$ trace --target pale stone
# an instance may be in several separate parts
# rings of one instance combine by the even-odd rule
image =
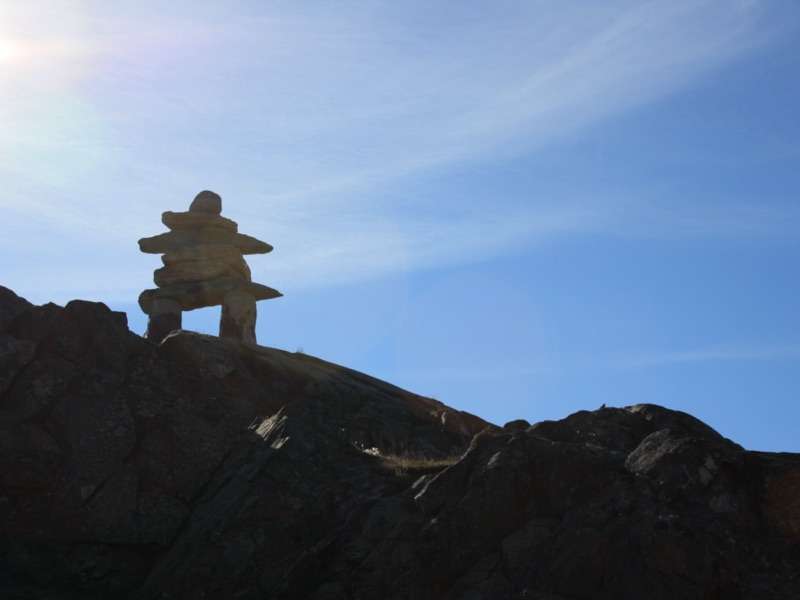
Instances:
[[[145,313],[149,314],[153,303],[157,299],[168,298],[177,302],[183,310],[191,310],[204,307],[221,305],[226,293],[237,290],[251,294],[257,300],[263,300],[281,297],[282,293],[269,287],[253,282],[245,282],[240,279],[226,278],[208,281],[177,284],[162,288],[145,290],[139,297],[139,305]]]
[[[143,311],[150,316],[147,337],[159,343],[172,331],[181,327],[182,311],[218,305],[223,306],[219,335],[255,344],[256,301],[280,297],[281,293],[271,288],[252,282],[250,269],[242,255],[268,253],[274,248],[270,245],[253,237],[238,233],[238,223],[221,216],[221,198],[213,192],[203,191],[194,199],[188,212],[163,212],[161,221],[170,229],[167,233],[140,239],[139,246],[142,252],[162,255],[163,267],[154,271],[154,281],[157,288],[143,291],[138,298]]]
[[[205,281],[221,278],[239,278],[245,281],[250,281],[251,277],[250,269],[242,258],[238,256],[238,262],[230,261],[189,261],[176,263],[156,270],[154,274],[154,282],[159,287],[164,287],[176,284]]]
[[[197,194],[190,206],[190,211],[195,212],[207,213],[219,215],[222,209],[221,198],[217,193],[206,190]]]
[[[159,343],[172,331],[181,329],[182,321],[182,308],[178,302],[169,298],[156,298],[149,304],[148,309],[144,311],[149,315],[148,326],[146,336],[149,340]]]
[[[182,230],[195,229],[209,227],[214,227],[229,231],[236,233],[238,230],[238,224],[231,220],[221,216],[213,214],[200,212],[177,212],[167,211],[162,214],[162,223],[172,230]]]
[[[170,253],[199,245],[226,245],[238,249],[241,254],[257,254],[268,253],[273,249],[271,245],[250,236],[217,228],[210,227],[200,229],[171,231],[155,236],[140,239],[138,243],[142,252],[155,254]]]
[[[255,296],[239,290],[235,290],[226,294],[223,300],[220,324],[220,337],[233,338],[248,344],[256,344],[255,328],[257,315]]]
[[[244,261],[242,254],[237,248],[218,244],[202,244],[195,246],[180,248],[162,255],[162,261],[165,266],[170,266],[184,262],[201,261],[218,261],[235,264],[238,261]]]

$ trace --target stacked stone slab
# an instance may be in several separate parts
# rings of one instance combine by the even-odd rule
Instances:
[[[221,196],[209,191],[203,191],[195,197],[188,212],[164,212],[161,219],[170,232],[139,240],[141,252],[162,254],[163,267],[154,272],[154,281],[158,289],[146,289],[139,298],[140,307],[149,317],[147,337],[158,343],[172,331],[181,328],[182,311],[211,306],[222,305],[220,335],[255,344],[256,301],[280,297],[282,293],[263,285],[252,282],[250,270],[242,255],[268,253],[273,249],[269,244],[238,232],[238,223],[221,216]]]

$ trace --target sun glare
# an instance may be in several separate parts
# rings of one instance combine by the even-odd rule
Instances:
[[[21,57],[22,53],[22,49],[20,44],[10,40],[4,39],[0,39],[0,64],[12,63]]]

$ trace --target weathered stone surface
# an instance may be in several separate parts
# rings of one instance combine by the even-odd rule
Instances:
[[[218,194],[207,190],[201,192],[195,197],[190,206],[190,211],[195,212],[219,215],[222,209],[221,198]]]
[[[240,256],[237,261],[202,261],[178,262],[154,271],[154,281],[156,285],[163,288],[176,284],[200,282],[208,280],[232,278],[250,281],[251,277],[250,269]]]
[[[141,251],[145,253],[159,254],[180,251],[199,245],[210,245],[214,244],[230,246],[239,250],[240,254],[262,254],[272,251],[272,246],[253,237],[212,227],[200,229],[171,231],[160,235],[140,239],[138,243]]]
[[[0,394],[0,595],[4,598],[147,598],[151,590],[177,590],[174,598],[198,598],[198,590],[206,589],[208,598],[233,598],[247,587],[260,588],[259,564],[269,565],[263,584],[271,588],[284,560],[296,563],[308,549],[335,532],[336,498],[345,500],[355,479],[329,470],[328,459],[354,457],[358,480],[375,472],[383,486],[396,487],[396,479],[353,446],[365,440],[389,453],[448,456],[462,452],[473,432],[487,424],[473,416],[476,427],[467,434],[442,426],[442,415],[456,411],[356,372],[304,355],[245,345],[231,340],[179,331],[158,347],[127,331],[122,320],[102,305],[77,302],[66,307],[29,307],[11,322],[7,334],[39,348],[28,369],[69,363],[71,370],[52,374],[67,381],[60,388],[43,387],[38,379],[18,378],[12,392],[31,405],[14,413],[33,415],[24,421],[8,420],[9,392]],[[318,474],[298,472],[295,460],[321,450],[326,457]],[[307,508],[301,509],[308,493],[332,477],[342,477]],[[281,432],[298,436],[300,455],[280,453]],[[287,405],[298,405],[282,418],[269,419]],[[281,490],[278,495],[267,473],[273,469]],[[327,433],[317,441],[309,434],[319,426]],[[248,531],[246,523],[271,516]]]
[[[162,223],[172,230],[186,230],[208,228],[217,228],[235,233],[239,230],[236,222],[219,215],[201,212],[177,212],[167,211],[162,214]]]
[[[235,290],[240,290],[252,295],[258,300],[270,299],[280,297],[282,294],[276,290],[253,282],[246,282],[239,278],[227,278],[201,282],[177,284],[162,288],[146,290],[139,296],[139,304],[143,311],[148,315],[152,301],[158,298],[167,298],[177,301],[183,310],[191,310],[204,307],[221,305],[226,293]]]
[[[223,338],[232,338],[248,344],[256,344],[256,337],[255,330],[257,313],[256,308],[256,299],[250,294],[235,289],[225,295],[222,306],[219,335]]]
[[[800,464],[797,460],[797,455],[785,454],[774,455],[767,453],[758,453],[758,457],[764,466],[763,496],[764,500],[764,514],[768,525],[774,533],[800,545]]]
[[[17,427],[0,429],[0,489],[35,490],[47,490],[50,486],[53,475],[60,472],[63,456],[63,452],[56,441],[45,429],[38,425],[21,423]]]
[[[28,365],[33,358],[35,354],[36,345],[32,342],[25,340],[19,340],[7,334],[0,333],[0,395],[8,389],[24,367]]]
[[[169,266],[186,262],[196,262],[209,261],[224,262],[232,264],[240,264],[244,260],[240,251],[234,247],[216,244],[208,244],[182,248],[165,254],[161,257],[164,265]]]
[[[123,318],[97,303],[75,302],[66,306],[22,307],[2,333],[37,350],[6,392],[0,394],[0,596],[11,598],[129,598],[136,600],[214,598],[456,600],[477,598],[558,600],[789,599],[800,598],[798,522],[799,454],[748,452],[690,415],[651,405],[585,411],[525,428],[521,420],[502,430],[469,415],[356,372],[309,356],[181,331],[155,346],[128,332]]]
[[[181,329],[182,323],[182,309],[180,304],[176,301],[170,298],[154,298],[149,307],[149,311],[148,328],[146,334],[147,339],[159,344],[167,335],[173,331]]]
[[[9,323],[19,314],[30,308],[32,305],[24,299],[18,296],[10,289],[0,286],[0,332],[2,332],[8,323]]]
[[[503,429],[507,431],[523,431],[527,429],[530,425],[527,420],[523,419],[517,419],[508,422],[503,425]]]

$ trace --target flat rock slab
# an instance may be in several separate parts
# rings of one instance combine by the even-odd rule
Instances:
[[[224,278],[232,278],[251,281],[251,271],[243,259],[239,256],[238,263],[230,261],[196,261],[176,263],[156,270],[154,274],[154,283],[161,288],[181,283],[199,282]]]
[[[177,301],[183,310],[191,310],[204,307],[221,305],[226,294],[233,291],[240,291],[251,295],[257,300],[264,300],[282,297],[281,293],[275,289],[253,282],[248,282],[233,278],[223,278],[209,281],[181,283],[157,289],[145,290],[139,297],[139,305],[146,314],[150,314],[153,299],[171,299]]]
[[[140,239],[138,243],[142,252],[155,254],[170,253],[183,250],[200,245],[225,245],[238,249],[241,254],[263,254],[272,251],[272,246],[255,238],[240,233],[236,233],[215,227],[209,227],[200,229],[171,231],[160,235]]]
[[[162,214],[162,223],[172,230],[185,230],[203,228],[209,227],[218,228],[235,233],[238,231],[238,224],[231,220],[221,216],[209,213],[197,212],[177,212],[167,211]]]
[[[188,262],[198,262],[213,261],[237,264],[244,262],[241,251],[235,247],[216,244],[205,244],[201,245],[181,248],[162,255],[162,261],[165,266],[169,266],[181,264]]]

